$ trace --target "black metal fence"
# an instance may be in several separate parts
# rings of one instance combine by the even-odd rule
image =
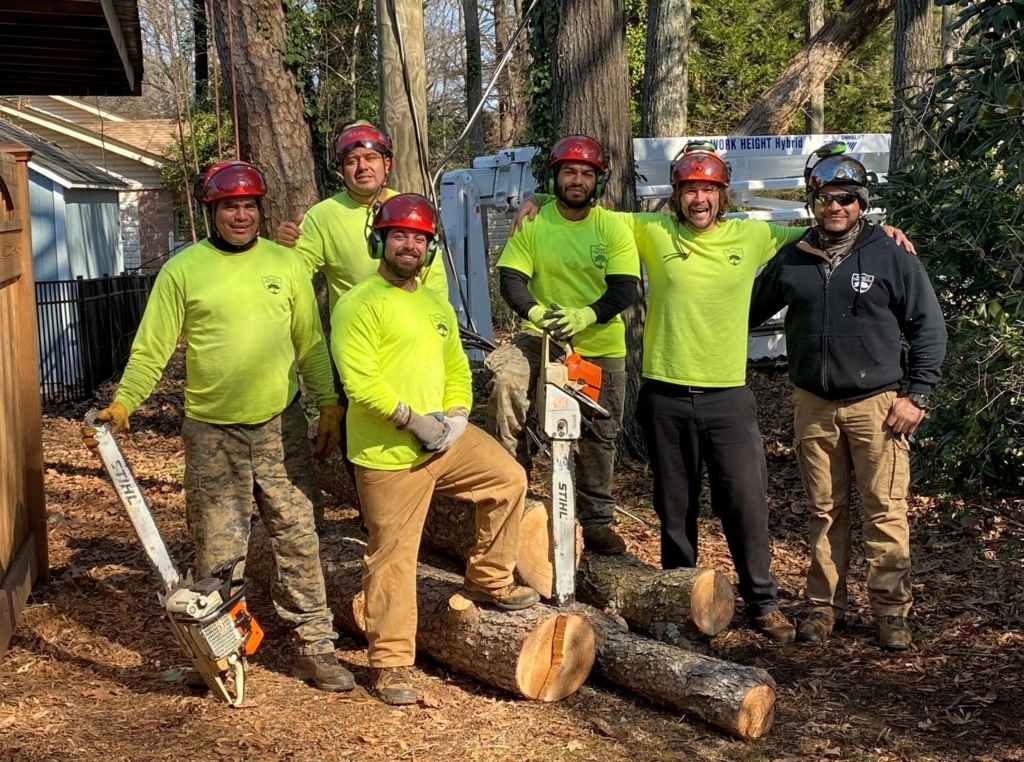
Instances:
[[[91,397],[98,387],[121,373],[126,365],[132,343],[156,275],[137,275],[105,276],[100,278],[36,282],[36,289],[41,391],[44,403],[79,401]]]

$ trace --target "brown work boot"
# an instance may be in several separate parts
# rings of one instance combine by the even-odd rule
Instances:
[[[795,641],[796,629],[778,609],[764,615],[750,618],[752,627],[771,639],[781,644],[789,644]]]
[[[417,703],[417,695],[409,680],[408,667],[384,667],[378,668],[370,667],[373,693],[383,702],[390,705],[411,705]]]
[[[623,539],[608,525],[584,529],[583,536],[585,549],[604,555],[617,555],[625,552],[626,546]]]
[[[836,619],[830,610],[820,609],[815,609],[809,615],[799,626],[796,639],[802,642],[824,643],[832,633],[834,629],[842,629],[845,625],[845,619]]]
[[[514,611],[529,608],[539,602],[540,598],[539,593],[530,587],[511,584],[499,588],[489,589],[478,585],[466,579],[462,593],[465,598],[478,603],[489,603],[500,609],[507,611]]]
[[[304,681],[312,681],[318,689],[326,691],[340,691],[351,690],[355,684],[353,674],[337,662],[336,656],[332,651],[327,653],[306,655],[297,654],[293,662],[292,671],[292,676]]]
[[[912,642],[912,632],[906,625],[905,618],[898,616],[884,616],[879,618],[877,624],[879,645],[886,650],[899,651],[904,651],[909,649]]]

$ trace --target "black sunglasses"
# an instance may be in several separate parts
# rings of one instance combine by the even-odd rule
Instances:
[[[838,202],[841,206],[848,206],[856,202],[858,198],[855,194],[849,193],[842,193],[838,194],[818,194],[814,196],[814,201],[823,206],[828,206],[834,201]]]

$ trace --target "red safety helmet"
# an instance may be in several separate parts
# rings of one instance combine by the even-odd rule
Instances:
[[[688,143],[672,162],[670,173],[670,183],[674,187],[683,182],[690,181],[706,181],[728,188],[730,180],[730,172],[728,167],[721,157],[717,154],[712,144],[703,142]]]
[[[564,161],[577,161],[587,163],[593,166],[602,174],[608,172],[609,161],[607,153],[600,143],[587,135],[570,135],[558,141],[551,150],[548,159],[548,167],[554,167]]]
[[[385,201],[376,212],[368,239],[368,244],[371,257],[375,259],[382,259],[384,252],[385,229],[395,227],[409,228],[428,234],[430,243],[424,265],[429,267],[436,253],[437,246],[438,216],[433,203],[423,195],[415,193],[407,193],[394,196]]]
[[[334,146],[334,160],[335,166],[340,165],[348,152],[357,147],[362,147],[377,151],[385,158],[391,158],[393,154],[392,146],[389,136],[366,120],[359,120],[345,126],[335,139]]]
[[[267,194],[267,184],[262,172],[248,162],[240,161],[226,161],[215,164],[208,169],[203,178],[200,198],[201,202],[208,205],[223,198],[250,196],[260,198]]]

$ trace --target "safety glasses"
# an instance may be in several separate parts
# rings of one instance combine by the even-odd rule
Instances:
[[[814,202],[822,206],[828,206],[834,201],[838,202],[840,206],[848,206],[856,202],[858,198],[855,194],[849,193],[842,193],[838,194],[818,194],[814,196]]]

